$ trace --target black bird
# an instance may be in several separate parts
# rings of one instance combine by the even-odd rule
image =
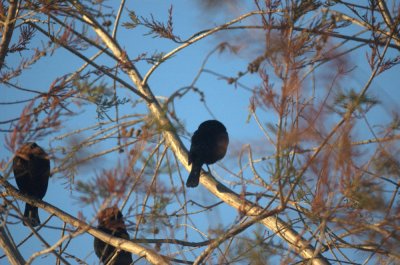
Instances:
[[[98,229],[108,234],[125,239],[129,240],[129,235],[127,232],[126,227],[123,220],[123,215],[117,207],[110,207],[101,211],[98,216]],[[104,264],[111,265],[126,265],[133,264],[132,256],[130,252],[125,251],[121,250],[117,253],[118,250],[113,246],[109,245],[97,238],[94,238],[94,249],[97,256]]]
[[[32,196],[38,199],[43,199],[46,193],[48,185],[48,181],[50,176],[50,162],[48,154],[38,145],[33,142],[27,142],[18,149],[13,160],[13,170],[17,185],[20,191],[25,194]],[[24,218],[25,216],[24,226],[29,224],[34,227],[40,225],[40,221],[38,213],[38,208],[27,203],[25,204]]]
[[[194,133],[191,139],[191,147],[190,147],[188,164],[191,165],[192,163],[192,168],[187,181],[186,184],[187,187],[197,187],[199,183],[199,179],[201,170],[203,164],[212,164],[223,158],[225,156],[229,142],[229,139],[227,131],[224,125],[220,122],[216,120],[207,120],[199,125],[199,127]]]

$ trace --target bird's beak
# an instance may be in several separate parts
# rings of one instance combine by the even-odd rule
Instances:
[[[50,160],[50,156],[46,154],[44,155],[40,155],[40,158],[48,160]]]

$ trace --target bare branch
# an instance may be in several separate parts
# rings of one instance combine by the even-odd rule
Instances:
[[[5,231],[4,227],[2,225],[0,228],[0,245],[1,247],[4,251],[6,255],[9,260],[10,264],[15,265],[21,265],[26,264],[25,261],[18,250],[9,238],[8,234]]]

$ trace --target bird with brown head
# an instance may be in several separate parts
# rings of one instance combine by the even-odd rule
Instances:
[[[129,235],[126,229],[122,214],[118,208],[114,206],[115,207],[110,207],[103,210],[98,214],[98,229],[104,232],[113,236],[118,237],[129,240]],[[109,265],[128,265],[133,263],[132,257],[131,253],[123,250],[118,251],[115,247],[109,245],[97,238],[94,238],[94,249],[96,254],[103,263]]]
[[[33,142],[27,142],[18,149],[13,160],[13,170],[17,185],[20,191],[25,194],[29,195],[38,199],[43,199],[46,193],[48,185],[48,181],[50,176],[50,162],[48,154],[38,145]],[[30,225],[34,227],[40,225],[40,221],[38,213],[38,208],[26,202],[24,214],[25,219],[24,221],[24,225]]]

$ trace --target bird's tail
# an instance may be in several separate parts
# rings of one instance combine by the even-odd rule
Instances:
[[[40,221],[38,213],[38,208],[31,205],[27,203],[25,206],[24,216],[25,218],[24,225],[30,225],[33,227],[39,226],[40,225]]]
[[[193,188],[198,186],[199,182],[200,175],[201,169],[201,165],[200,165],[197,163],[193,163],[192,168],[186,183],[186,187],[190,187]]]

